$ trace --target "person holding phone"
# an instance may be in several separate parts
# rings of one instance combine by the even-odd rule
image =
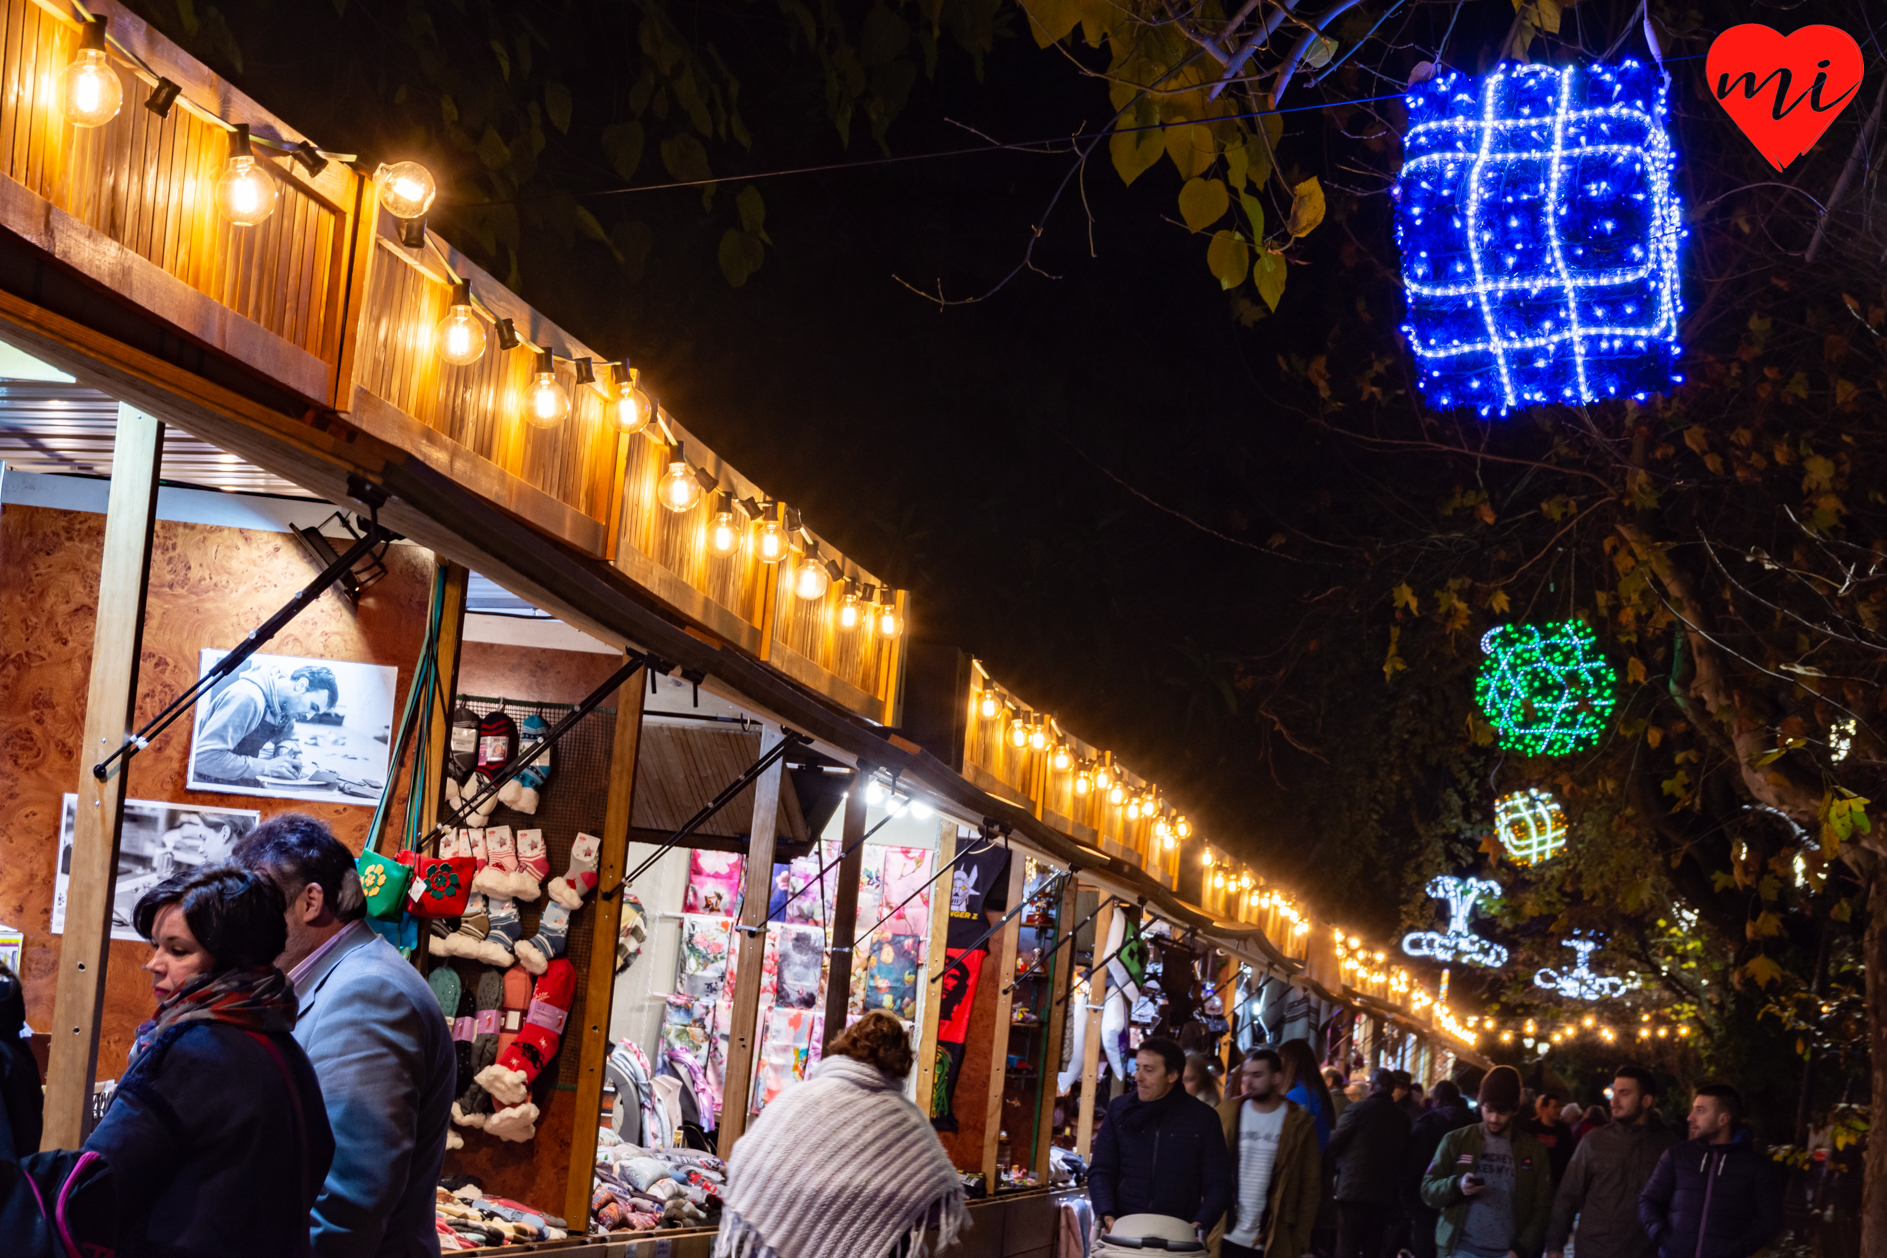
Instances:
[[[1521,1078],[1511,1066],[1497,1066],[1484,1077],[1479,1094],[1481,1122],[1444,1135],[1424,1175],[1420,1197],[1427,1206],[1441,1212],[1436,1228],[1436,1253],[1442,1258],[1461,1253],[1469,1258],[1533,1258],[1540,1254],[1552,1206],[1553,1190],[1547,1149],[1536,1138],[1516,1128],[1513,1121],[1521,1099]]]

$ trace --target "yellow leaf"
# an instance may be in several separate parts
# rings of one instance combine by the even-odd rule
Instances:
[[[1275,312],[1285,286],[1287,275],[1286,263],[1283,254],[1261,247],[1253,272],[1260,295],[1270,309]]]
[[[1397,651],[1400,632],[1400,627],[1392,627],[1389,648],[1383,667],[1386,682],[1391,681],[1396,672],[1406,670],[1408,666],[1405,661],[1401,659]]]
[[[1325,197],[1318,178],[1313,176],[1294,187],[1292,204],[1287,229],[1292,238],[1306,235],[1320,224],[1325,214]]]
[[[1758,955],[1742,967],[1741,972],[1761,987],[1765,987],[1777,981],[1782,975],[1783,971],[1781,965],[1765,955]]]
[[[1649,746],[1655,749],[1661,744],[1665,733],[1661,727],[1653,726],[1648,726],[1645,732],[1646,740]]]
[[[1032,34],[1039,47],[1046,48],[1068,35],[1081,20],[1083,7],[1079,0],[1021,0],[1021,6],[1027,15]]]
[[[1698,425],[1692,425],[1684,432],[1684,440],[1687,446],[1700,455],[1706,454],[1708,450],[1708,435],[1706,430]]]
[[[1156,162],[1164,151],[1165,140],[1158,128],[1147,130],[1118,129],[1109,139],[1110,156],[1124,183],[1130,184]],[[1146,127],[1158,121],[1157,112],[1144,100],[1129,114],[1122,116],[1120,126],[1124,128]]]
[[[1489,596],[1489,607],[1497,613],[1504,614],[1510,610],[1511,599],[1505,590],[1497,589]]]
[[[1641,683],[1647,680],[1647,669],[1642,660],[1635,656],[1628,659],[1627,676],[1629,682]]]
[[[1486,502],[1482,502],[1475,507],[1475,516],[1488,526],[1496,522],[1495,514],[1490,504]]]
[[[1216,155],[1216,146],[1210,128],[1204,125],[1183,125],[1165,127],[1164,136],[1165,151],[1183,179],[1192,179],[1201,175],[1210,167]]]
[[[1250,270],[1248,246],[1231,231],[1222,229],[1214,234],[1207,250],[1208,269],[1221,283],[1222,289],[1229,290],[1243,283]]]
[[[1416,597],[1410,585],[1405,583],[1397,586],[1392,592],[1392,606],[1399,607],[1406,606],[1411,614],[1419,614]]]
[[[1218,221],[1229,208],[1230,200],[1225,184],[1217,179],[1192,178],[1183,186],[1177,200],[1182,218],[1190,230],[1198,232]]]

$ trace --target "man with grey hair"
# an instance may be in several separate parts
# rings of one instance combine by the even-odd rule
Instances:
[[[406,960],[368,926],[353,855],[322,822],[304,813],[284,813],[268,819],[237,844],[232,859],[273,879],[287,898],[287,946],[275,965],[287,974],[300,1000],[295,1037],[307,1055],[320,1083],[335,1142],[334,1159],[310,1220],[314,1258],[413,1258],[440,1253],[434,1219],[434,1186],[441,1172],[457,1071],[450,1032],[433,991]]]

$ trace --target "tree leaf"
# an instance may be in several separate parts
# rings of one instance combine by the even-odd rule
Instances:
[[[664,165],[673,180],[682,183],[711,179],[712,175],[705,149],[695,136],[685,131],[663,140],[660,149]],[[703,200],[704,209],[709,207],[716,184],[706,184]]]
[[[1222,229],[1214,234],[1207,250],[1207,261],[1210,272],[1220,281],[1222,289],[1232,289],[1243,283],[1250,271],[1249,247],[1231,231]]]
[[[495,39],[490,41],[490,46],[498,62],[502,76],[508,81],[511,67],[509,53],[502,41]]]
[[[611,125],[603,129],[601,136],[602,145],[615,172],[625,180],[633,180],[641,160],[645,143],[644,130],[639,122],[630,121]]]
[[[1780,964],[1765,955],[1757,955],[1741,968],[1741,973],[1753,981],[1760,987],[1766,987],[1775,982],[1782,976],[1783,970]]]
[[[749,184],[736,196],[736,207],[740,216],[742,230],[760,236],[764,237],[765,204],[761,193],[755,185]]]
[[[549,83],[545,89],[545,112],[552,124],[561,133],[567,134],[570,128],[573,105],[570,90],[560,83]]]
[[[910,41],[911,31],[909,24],[893,9],[880,5],[868,11],[863,23],[858,44],[859,58],[862,64],[868,68],[886,64],[903,53]]]
[[[1164,131],[1165,152],[1171,159],[1181,178],[1189,180],[1201,176],[1209,169],[1217,154],[1216,145],[1209,127],[1202,125],[1167,126]]]
[[[1642,683],[1647,680],[1647,668],[1640,658],[1633,656],[1628,659],[1627,676],[1629,682]]]
[[[1082,18],[1082,5],[1079,0],[1020,0],[1020,4],[1028,19],[1032,35],[1039,48],[1046,48],[1069,35]]]
[[[1338,41],[1329,35],[1319,33],[1312,41],[1303,60],[1309,67],[1320,69],[1328,64],[1340,48]]]
[[[1510,610],[1511,602],[1510,597],[1504,589],[1495,589],[1489,597],[1489,608],[1499,614],[1505,614]]]
[[[1124,183],[1130,185],[1165,153],[1164,138],[1159,130],[1117,130],[1109,139],[1110,156]],[[1120,127],[1143,127],[1157,122],[1157,116],[1150,105],[1143,101],[1128,115],[1123,116]]]
[[[1256,197],[1242,191],[1239,195],[1240,204],[1248,220],[1250,240],[1262,245],[1265,233],[1265,218],[1263,205]]]
[[[1293,198],[1287,230],[1293,238],[1306,235],[1320,224],[1325,214],[1325,197],[1318,178],[1313,176],[1293,188]]]
[[[742,287],[753,272],[758,270],[764,260],[764,247],[756,234],[730,228],[723,233],[718,252],[720,268],[728,284],[733,287]]]
[[[477,155],[488,170],[496,171],[504,168],[510,163],[511,157],[510,150],[494,128],[488,124],[476,148]]]
[[[1271,310],[1275,311],[1284,291],[1286,279],[1286,263],[1282,254],[1261,247],[1254,268],[1254,276],[1260,295]]]
[[[1191,231],[1199,232],[1217,222],[1229,209],[1230,200],[1225,184],[1217,179],[1192,178],[1184,185],[1179,194],[1178,203],[1182,218]]]

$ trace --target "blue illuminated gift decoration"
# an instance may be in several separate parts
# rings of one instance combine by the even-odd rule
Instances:
[[[1423,397],[1436,409],[1471,408],[1484,415],[1545,403],[1572,404],[1655,392],[1683,379],[1672,371],[1678,357],[1680,202],[1670,188],[1674,154],[1665,126],[1667,88],[1661,70],[1630,61],[1619,65],[1580,67],[1503,65],[1479,80],[1453,72],[1412,87],[1406,94],[1410,123],[1398,186],[1398,228],[1409,317],[1404,331],[1417,358]]]

